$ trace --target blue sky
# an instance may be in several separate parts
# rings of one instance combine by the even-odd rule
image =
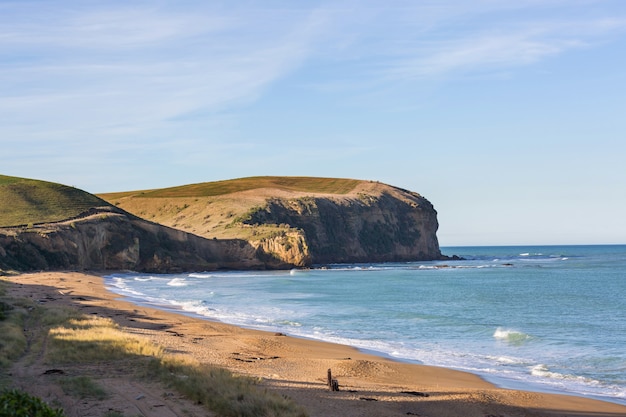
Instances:
[[[301,175],[375,180],[419,192],[433,203],[438,212],[440,245],[626,243],[626,3],[622,0],[562,0],[264,1],[0,1],[0,173],[64,183],[93,193],[154,188],[258,175]]]

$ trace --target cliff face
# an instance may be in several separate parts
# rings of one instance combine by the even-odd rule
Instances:
[[[436,235],[438,224],[435,210],[427,200],[416,194],[395,189],[395,193],[384,192],[379,195],[362,195],[357,198],[331,198],[303,197],[291,199],[277,198],[268,200],[267,205],[254,211],[244,223],[250,225],[261,225],[266,224],[287,225],[301,231],[309,249],[312,264],[432,260],[442,258]]]
[[[0,269],[21,271],[70,269],[77,270],[132,270],[142,272],[170,272],[227,269],[264,269],[285,267],[284,263],[273,258],[257,256],[257,250],[246,241],[237,239],[219,240],[207,239],[135,218],[124,213],[106,210],[101,213],[70,221],[44,225],[29,229],[8,228],[0,230]]]

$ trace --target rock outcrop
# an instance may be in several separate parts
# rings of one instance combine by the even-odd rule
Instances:
[[[265,269],[285,267],[284,263],[271,257],[257,256],[257,250],[244,240],[235,239],[223,240],[208,239],[143,220],[111,207],[103,207],[86,216],[62,222],[39,225],[31,228],[0,228],[0,270],[32,271],[37,270],[131,270],[141,272],[156,272],[160,273],[225,269]]]
[[[268,200],[266,205],[255,210],[243,223],[251,226],[273,224],[278,225],[288,225],[290,230],[298,230],[302,236],[300,240],[306,243],[313,264],[435,260],[442,258],[436,235],[438,225],[436,213],[431,203],[417,194],[391,188],[377,195],[362,194],[356,198],[336,197],[273,198]],[[290,241],[277,256],[285,257],[294,246]],[[279,244],[273,251],[278,252]]]

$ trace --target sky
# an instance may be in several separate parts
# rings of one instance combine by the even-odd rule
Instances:
[[[440,245],[626,244],[626,0],[584,0],[238,1],[62,1],[0,0],[0,174],[58,182],[94,193],[148,189],[261,175],[285,175],[351,178],[378,181],[421,193],[438,211]]]

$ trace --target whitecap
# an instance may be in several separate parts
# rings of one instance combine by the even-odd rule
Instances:
[[[188,284],[185,280],[184,278],[174,278],[168,282],[167,285],[176,287],[179,286],[187,286]]]
[[[592,385],[600,385],[599,381],[598,381],[580,376],[565,374],[551,371],[546,364],[541,364],[530,367],[531,375],[539,377],[552,379],[563,380],[575,381]]]
[[[499,365],[519,365],[523,363],[524,362],[520,360],[515,358],[504,356],[500,356],[496,357],[487,357],[494,360]]]
[[[514,344],[520,344],[530,339],[532,337],[527,334],[520,331],[499,327],[494,331],[493,337],[497,339],[506,341],[506,342]]]
[[[141,276],[137,276],[133,278],[136,281],[141,282],[145,282],[150,281],[156,278],[151,276],[147,277]]]
[[[210,278],[215,276],[213,274],[205,273],[192,273],[187,275],[189,276],[187,277],[194,278]]]

